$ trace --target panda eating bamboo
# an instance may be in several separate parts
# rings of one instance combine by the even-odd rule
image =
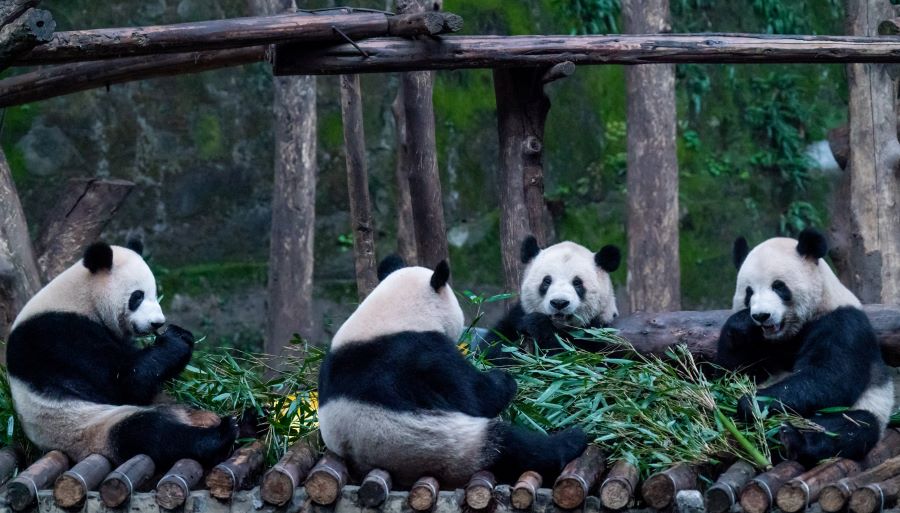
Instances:
[[[804,430],[787,424],[782,426],[780,436],[788,457],[809,465],[826,458],[838,456],[854,459],[862,458],[877,442],[886,426],[893,408],[893,383],[880,351],[874,331],[858,300],[838,279],[823,259],[828,251],[824,235],[813,229],[806,229],[796,239],[772,238],[750,250],[742,237],[734,244],[734,262],[739,269],[733,305],[734,312],[723,327],[718,344],[717,363],[726,369],[742,370],[760,381],[768,379],[758,391],[758,396],[766,397],[769,410],[794,412],[815,422],[825,430]],[[753,404],[746,397],[739,403],[739,415],[750,419],[753,414]],[[847,411],[819,412],[845,406]]]

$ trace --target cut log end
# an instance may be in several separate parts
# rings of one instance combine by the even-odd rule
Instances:
[[[745,513],[766,513],[770,508],[772,498],[763,484],[759,482],[754,481],[747,484],[747,486],[742,490],[739,501],[742,509]]]
[[[217,467],[211,470],[206,480],[207,487],[209,488],[210,495],[221,500],[229,499],[231,497],[236,485],[233,474],[225,468]]]
[[[876,513],[881,508],[882,502],[882,498],[877,488],[871,487],[864,487],[853,492],[849,502],[848,508],[851,513]]]
[[[723,487],[711,487],[706,494],[706,506],[708,513],[724,513],[730,510],[735,501],[734,494],[730,488],[722,486]]]
[[[261,498],[266,502],[278,506],[282,506],[290,500],[294,492],[294,484],[290,476],[283,472],[274,469],[264,476],[263,483],[260,490]]]
[[[57,480],[53,489],[53,495],[56,505],[61,508],[72,508],[81,504],[84,500],[87,494],[82,480],[71,474],[63,474]]]
[[[312,501],[320,505],[326,506],[334,503],[340,493],[341,487],[340,481],[332,475],[323,472],[319,472],[311,475],[307,480],[305,486],[308,494]]]
[[[526,471],[521,475],[511,491],[510,500],[514,508],[521,509],[530,509],[533,503],[535,495],[542,484],[543,480],[542,476],[536,472],[532,471]]]
[[[99,492],[101,500],[106,507],[111,508],[116,508],[122,505],[129,497],[132,491],[126,482],[120,479],[108,479],[101,483]]]
[[[674,499],[676,491],[674,482],[667,474],[656,474],[647,479],[642,486],[641,491],[643,499],[650,507],[660,510],[669,506]]]
[[[566,509],[572,509],[577,507],[583,503],[587,495],[584,482],[580,479],[573,477],[561,478],[554,485],[552,494],[553,502],[560,507]]]
[[[465,491],[465,499],[466,503],[471,509],[478,510],[486,509],[491,503],[493,496],[494,487],[496,486],[496,480],[493,474],[487,471],[479,471],[474,474],[467,485]]]
[[[172,510],[180,507],[185,503],[189,491],[186,491],[183,486],[173,482],[160,483],[157,487],[155,496],[156,502],[160,507],[168,510]]]
[[[388,497],[392,484],[390,475],[386,471],[379,469],[372,469],[364,479],[358,491],[358,496],[360,504],[368,508],[375,508],[381,505]]]
[[[843,510],[846,505],[850,495],[845,488],[838,483],[826,486],[822,490],[819,497],[819,503],[823,511],[827,513],[836,513]]]
[[[808,488],[803,485],[801,481],[793,481],[787,483],[779,489],[776,495],[776,503],[781,510],[786,513],[795,513],[806,508],[808,501],[808,495],[806,491]]]
[[[412,510],[421,512],[428,511],[432,509],[438,497],[439,487],[437,480],[431,477],[422,477],[412,486],[408,495],[408,504]]]
[[[619,480],[606,482],[600,491],[600,500],[602,505],[606,508],[612,510],[617,510],[625,508],[630,502],[632,497],[632,491],[627,484]]]

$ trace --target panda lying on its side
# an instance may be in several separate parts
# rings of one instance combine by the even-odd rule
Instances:
[[[130,243],[128,248],[96,243],[87,249],[83,259],[52,280],[26,304],[14,322],[6,349],[9,380],[13,402],[27,437],[43,450],[60,449],[76,462],[93,453],[104,455],[116,465],[141,452],[150,456],[159,467],[167,467],[180,458],[193,458],[207,464],[227,456],[237,436],[236,421],[177,405],[153,405],[165,381],[178,375],[191,359],[194,337],[184,329],[172,325],[147,348],[137,348],[131,336],[148,334],[164,325],[165,319],[157,299],[155,278],[140,254],[140,243]]]
[[[501,481],[510,482],[529,469],[538,471],[550,483],[567,462],[578,456],[585,448],[585,434],[576,428],[548,436],[514,426],[497,418],[514,397],[517,383],[501,369],[481,373],[463,357],[456,344],[464,328],[463,312],[449,284],[449,266],[442,261],[434,271],[421,267],[405,267],[400,257],[392,256],[381,262],[378,272],[381,282],[338,330],[320,370],[318,417],[322,436],[328,448],[346,459],[352,472],[360,477],[376,466],[390,472],[395,482],[407,487],[422,475],[432,475],[446,487],[462,486],[476,470],[491,469]]]
[[[520,291],[520,300],[494,328],[486,338],[487,343],[493,344],[488,353],[488,359],[496,363],[508,362],[500,349],[504,341],[515,342],[523,336],[533,339],[537,347],[552,353],[561,350],[556,334],[583,349],[596,350],[601,348],[590,342],[569,340],[567,330],[573,328],[609,326],[618,315],[614,290],[609,274],[618,269],[621,260],[620,249],[611,245],[604,246],[597,254],[574,242],[564,241],[541,250],[532,235],[523,240],[521,248],[521,261],[527,265],[524,271]]]
[[[758,395],[771,398],[770,410],[790,410],[814,421],[829,432],[801,430],[789,425],[783,425],[780,436],[790,458],[809,465],[828,457],[862,458],[878,440],[888,421],[893,405],[893,384],[881,355],[875,334],[859,301],[837,278],[822,258],[827,254],[827,243],[823,235],[812,229],[805,229],[797,239],[771,238],[749,251],[745,240],[739,237],[734,246],[735,264],[739,269],[733,307],[736,312],[726,322],[719,339],[717,363],[728,369],[742,369],[760,380],[772,375],[773,380],[758,391]],[[750,401],[745,397],[739,406],[739,414],[745,418],[753,416]],[[849,411],[820,414],[815,412],[828,407],[848,407]]]

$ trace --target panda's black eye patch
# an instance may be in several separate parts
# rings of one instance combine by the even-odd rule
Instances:
[[[572,284],[576,292],[580,299],[584,299],[585,294],[586,290],[584,286],[583,282],[579,277],[575,277],[572,282]]]
[[[745,296],[744,303],[745,307],[749,307],[750,303],[750,300],[754,292],[752,288],[748,286],[745,291]]]
[[[139,308],[145,297],[145,292],[138,290],[133,292],[129,298],[128,307],[130,311],[135,311]]]
[[[552,277],[548,275],[546,275],[543,279],[541,284],[539,288],[539,292],[541,296],[544,296],[552,283]]]
[[[775,293],[785,302],[790,302],[792,299],[792,292],[788,286],[784,282],[780,280],[775,280],[772,284],[772,288]]]

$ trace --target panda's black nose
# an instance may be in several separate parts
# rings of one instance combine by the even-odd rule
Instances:
[[[562,310],[567,307],[570,303],[568,300],[560,299],[554,299],[550,301],[550,303],[552,307],[558,310]]]
[[[163,322],[151,322],[151,327],[153,331],[155,331],[162,327],[165,323]]]
[[[767,313],[761,312],[763,313],[759,313],[751,314],[752,319],[758,323],[762,323],[769,319],[772,316],[768,313]]]

